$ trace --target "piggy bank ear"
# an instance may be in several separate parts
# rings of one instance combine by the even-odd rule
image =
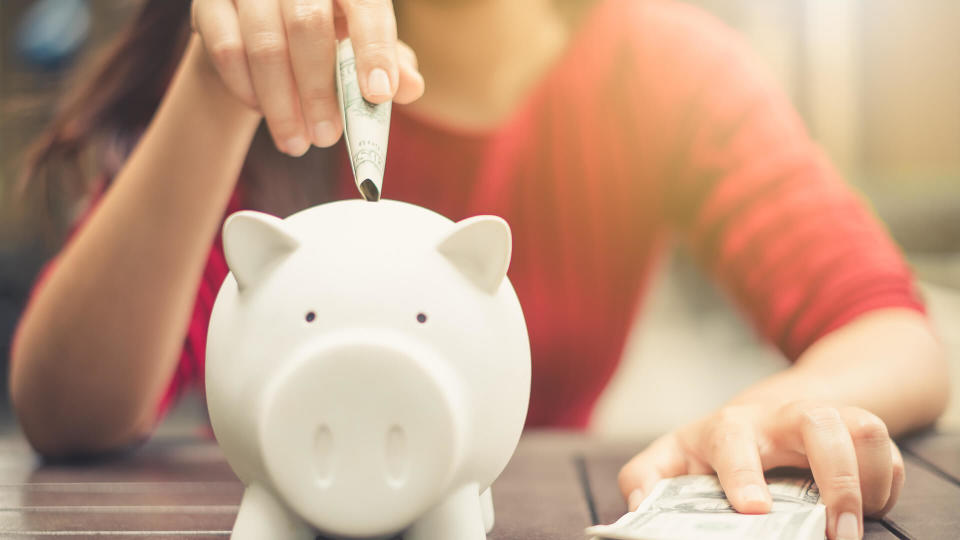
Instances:
[[[454,230],[440,242],[437,249],[474,283],[488,293],[494,294],[505,277],[511,257],[512,243],[511,234],[508,224],[501,218],[494,216],[475,216],[456,223]]]
[[[242,211],[233,214],[226,219],[223,229],[223,248],[227,264],[234,275],[240,290],[252,285],[261,279],[276,261],[299,247],[299,240],[289,231],[285,222],[279,218],[264,213],[251,211]]]

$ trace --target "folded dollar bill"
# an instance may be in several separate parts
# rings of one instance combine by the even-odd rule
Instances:
[[[767,478],[773,501],[772,511],[768,514],[750,515],[737,513],[728,502],[716,476],[702,475],[681,476],[660,481],[638,509],[625,515],[611,525],[600,525],[587,528],[585,533],[595,539],[628,540],[824,540],[826,524],[825,506],[819,503],[820,495],[816,485],[808,475],[789,472],[783,472]]]

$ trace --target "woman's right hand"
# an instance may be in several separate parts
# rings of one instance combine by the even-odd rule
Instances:
[[[350,36],[355,50],[359,85],[362,93],[369,102],[381,103],[392,99],[399,103],[408,103],[420,98],[424,89],[424,81],[418,70],[416,57],[411,49],[397,39],[396,23],[391,0],[193,0],[192,23],[221,79],[232,94],[264,116],[276,146],[280,151],[296,156],[304,154],[311,144],[324,147],[334,144],[343,132],[335,85],[336,39]]]

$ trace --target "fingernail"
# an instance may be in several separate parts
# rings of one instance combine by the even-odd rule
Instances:
[[[337,135],[334,124],[330,121],[323,121],[316,123],[313,129],[313,136],[315,144],[322,146],[328,146],[336,142]]]
[[[309,147],[309,144],[303,137],[297,136],[286,140],[283,150],[287,153],[293,156],[300,156],[304,154]]]
[[[837,540],[859,540],[859,529],[858,520],[855,514],[847,512],[840,515],[837,521]]]
[[[741,488],[739,495],[741,500],[744,502],[751,503],[755,502],[760,503],[765,503],[768,499],[764,489],[758,485],[752,484]]]
[[[631,492],[628,498],[628,508],[631,512],[636,510],[642,502],[644,498],[644,492],[640,489],[636,489]]]
[[[390,96],[390,82],[386,71],[381,68],[375,68],[370,73],[368,77],[368,92],[373,96]]]

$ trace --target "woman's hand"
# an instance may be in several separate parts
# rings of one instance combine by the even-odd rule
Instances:
[[[836,540],[862,538],[862,516],[882,516],[895,504],[904,479],[904,466],[901,454],[890,438],[885,424],[878,417],[864,409],[803,401],[780,406],[769,406],[764,404],[731,406],[658,439],[621,469],[618,482],[631,510],[635,509],[659,479],[687,474],[708,474],[716,472],[727,496],[736,510],[745,513],[764,513],[770,510],[772,502],[762,471],[781,466],[802,467],[811,469],[821,492],[822,501],[827,507],[827,529],[829,538]]]
[[[245,104],[261,112],[265,118],[277,148],[288,154],[298,156],[306,152],[310,145],[330,146],[339,139],[342,129],[335,84],[335,50],[337,38],[350,36],[355,50],[360,90],[368,101],[379,103],[393,99],[399,103],[409,103],[422,96],[424,85],[413,50],[397,40],[396,23],[391,0],[193,0],[192,23],[221,79],[230,91]]]

